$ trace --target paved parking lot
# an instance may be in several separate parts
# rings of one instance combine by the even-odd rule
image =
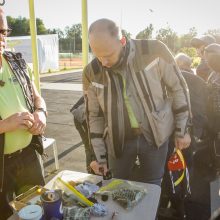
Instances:
[[[86,172],[84,147],[81,142],[80,136],[75,128],[72,115],[69,110],[76,101],[82,96],[81,85],[82,82],[81,77],[81,70],[76,72],[65,73],[46,76],[41,77],[41,93],[45,100],[47,105],[48,113],[47,126],[45,134],[46,137],[50,137],[56,139],[58,149],[60,170],[68,169],[77,171]],[[46,151],[48,155],[48,159],[45,160],[45,169],[47,176],[47,181],[53,177],[54,164],[53,151],[49,147]]]

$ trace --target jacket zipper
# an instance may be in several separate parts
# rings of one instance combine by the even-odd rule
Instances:
[[[120,79],[118,77],[118,75],[116,79],[116,77],[113,77],[116,83],[115,82],[117,93],[119,94],[118,96],[118,102],[117,100],[119,109],[118,113],[119,119],[118,117],[119,121],[119,133],[122,141],[122,151],[124,148],[124,128],[123,130],[124,123],[124,119],[123,108],[121,104],[123,103],[123,100],[121,95],[120,94],[122,94],[120,88],[119,81]]]
[[[148,118],[149,122],[151,126],[152,131],[155,139],[156,144],[158,144],[158,140],[156,135],[156,131],[151,118],[149,107],[147,104],[146,100],[144,98],[143,91],[141,91],[140,84],[135,73],[130,65],[129,66],[131,73],[131,75],[133,79],[135,86],[138,92],[138,94],[141,100]]]
[[[156,111],[156,106],[151,92],[149,84],[147,77],[146,75],[145,77],[144,71],[141,71],[142,76],[143,80],[144,78],[146,83],[147,89],[146,87],[147,93],[148,93],[153,106],[154,111]]]

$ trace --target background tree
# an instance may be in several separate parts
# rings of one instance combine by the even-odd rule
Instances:
[[[42,19],[38,18],[36,18],[36,22],[37,32],[38,35],[43,35],[48,34],[48,31],[45,26]],[[29,24],[29,18],[28,20],[28,26]]]
[[[172,52],[176,53],[177,49],[176,44],[177,46],[178,38],[177,33],[172,30],[168,25],[166,28],[162,28],[157,31],[156,39],[160,40],[161,41],[167,45]]]
[[[154,28],[152,24],[149,24],[149,26],[147,28],[140,32],[136,35],[136,39],[151,39],[152,37],[152,35]]]
[[[19,16],[21,17],[16,18],[10,17],[12,16],[7,16],[7,19],[9,27],[12,28],[13,32],[12,30],[11,36],[25,36],[30,35],[29,19]],[[38,18],[36,18],[37,35],[38,34],[47,34],[48,32],[42,20]]]
[[[58,34],[58,39],[61,39],[65,37],[64,33],[61,29],[57,28],[58,29],[53,28],[55,29],[48,29],[48,34]]]
[[[179,37],[178,44],[178,49],[185,47],[191,47],[190,43],[192,38],[196,36],[197,36],[197,31],[195,27],[193,27],[189,29],[188,33],[184,34]]]
[[[127,39],[131,39],[131,34],[125,30],[123,28],[122,30],[122,35],[126,37]]]
[[[63,47],[69,47],[69,51],[73,52],[74,54],[77,51],[81,51],[82,49],[82,28],[81,24],[75,24],[70,27],[68,25],[65,29],[65,46]]]
[[[12,28],[13,32],[12,30],[11,36],[23,36],[30,35],[30,33],[29,20],[27,18],[23,17],[14,18],[10,16],[7,16],[8,24],[10,28]]]

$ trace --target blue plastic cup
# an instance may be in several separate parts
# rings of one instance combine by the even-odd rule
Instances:
[[[52,219],[55,220],[62,220],[63,218],[63,217],[62,198],[60,193],[56,191],[47,191],[41,195],[41,199],[44,212],[44,219],[48,220]]]

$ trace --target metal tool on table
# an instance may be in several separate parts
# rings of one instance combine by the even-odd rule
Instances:
[[[101,167],[100,166],[99,171],[101,174],[102,172],[103,180],[107,180],[112,179],[112,174],[110,170],[109,169],[106,173],[106,175],[104,175],[104,169],[105,168]]]

